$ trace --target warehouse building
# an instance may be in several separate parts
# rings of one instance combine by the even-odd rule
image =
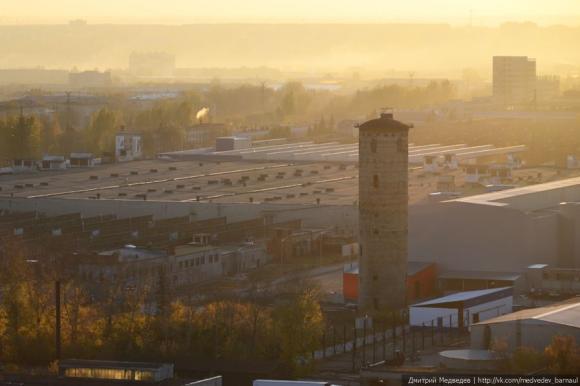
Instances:
[[[437,327],[456,328],[466,328],[473,324],[490,318],[512,312],[513,300],[513,291],[511,287],[491,289],[460,292],[415,304],[410,307],[409,322],[411,326],[436,325]]]
[[[576,342],[580,342],[580,298],[575,297],[566,301],[543,307],[524,310],[485,320],[471,326],[471,346],[475,349],[488,349],[494,340],[502,340],[506,342],[511,352],[519,347],[529,347],[541,351],[550,344],[554,336],[571,336],[575,338]]]

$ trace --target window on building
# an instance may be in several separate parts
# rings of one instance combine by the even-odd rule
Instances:
[[[371,152],[374,153],[378,152],[377,151],[377,143],[376,139],[373,138],[370,143]]]
[[[379,302],[377,298],[374,298],[373,301],[374,305],[374,309],[377,310],[379,309]]]
[[[479,323],[480,321],[480,317],[479,313],[475,313],[473,314],[472,315],[472,323]]]
[[[406,152],[406,150],[407,150],[405,145],[405,141],[403,137],[399,137],[399,138],[397,141],[397,151],[400,152]]]
[[[374,176],[373,174],[373,187],[375,188],[379,188],[379,176],[375,174]]]

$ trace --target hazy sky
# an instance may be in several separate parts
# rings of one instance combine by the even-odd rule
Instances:
[[[456,24],[494,25],[507,21],[530,21],[545,25],[557,23],[580,26],[580,0],[211,0],[50,0],[0,0],[0,24],[65,23],[72,19],[84,19],[91,23],[167,23],[176,24],[200,22],[276,22],[280,21],[299,22],[368,22],[398,21],[403,22],[445,22]]]

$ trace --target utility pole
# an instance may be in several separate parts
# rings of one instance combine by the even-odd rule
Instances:
[[[61,356],[61,283],[58,279],[55,283],[55,348],[56,360],[60,362]]]

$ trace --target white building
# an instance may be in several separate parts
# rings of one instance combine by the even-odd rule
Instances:
[[[471,346],[475,349],[487,349],[494,340],[504,340],[511,351],[519,347],[530,347],[542,352],[551,342],[554,336],[559,335],[575,337],[576,342],[580,342],[580,298],[576,297],[566,301],[548,306],[519,311],[494,318],[472,325],[471,330]]]
[[[115,157],[116,161],[120,162],[131,161],[139,159],[142,157],[142,138],[141,134],[130,133],[122,131],[118,133],[115,137]]]
[[[513,289],[509,287],[461,292],[430,300],[415,304],[410,307],[410,325],[415,326],[430,326],[433,322],[433,325],[439,327],[456,328],[459,326],[468,327],[472,324],[512,312],[513,296]]]

